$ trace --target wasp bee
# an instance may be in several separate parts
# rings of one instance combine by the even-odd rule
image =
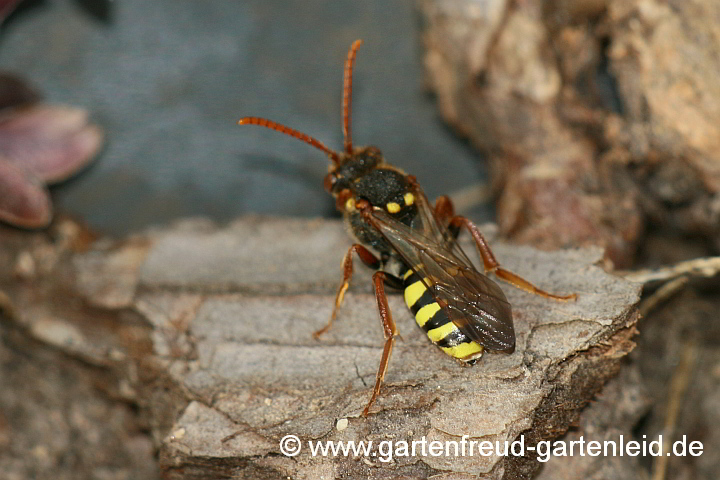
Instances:
[[[399,334],[388,305],[385,286],[404,291],[405,302],[414,315],[418,325],[443,352],[467,364],[474,364],[486,350],[512,353],[516,347],[511,307],[500,287],[486,275],[491,272],[518,288],[548,298],[564,301],[575,299],[576,295],[556,295],[541,290],[519,276],[501,267],[479,229],[465,217],[454,215],[452,201],[446,196],[439,197],[432,206],[414,177],[387,163],[379,149],[373,146],[355,147],[352,142],[351,123],[352,72],[357,51],[363,41],[357,40],[351,46],[345,63],[342,110],[343,120],[344,150],[338,153],[306,134],[264,118],[246,116],[237,122],[241,125],[260,125],[299,139],[326,153],[330,160],[329,172],[324,180],[324,187],[333,197],[357,243],[350,247],[343,260],[343,279],[336,293],[335,304],[328,324],[313,335],[317,338],[330,328],[342,303],[353,273],[353,254],[376,272],[372,277],[377,305],[385,337],[385,343],[372,395],[363,412],[366,417],[380,391],[388,366],[395,339]],[[455,240],[463,227],[471,234],[483,261],[485,274],[478,271]]]

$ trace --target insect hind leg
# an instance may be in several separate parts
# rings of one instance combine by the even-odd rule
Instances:
[[[446,195],[442,195],[437,198],[435,202],[434,214],[439,223],[445,226],[455,217],[454,211],[454,207],[451,199]]]
[[[379,393],[387,371],[395,339],[399,334],[389,308],[384,286],[388,281],[389,275],[382,271],[378,271],[373,276],[373,281],[378,309],[382,323],[385,341],[382,357],[376,376],[376,381],[371,398],[363,411],[363,416],[367,416]]]
[[[442,195],[436,199],[435,204],[434,213],[436,220],[448,230],[453,241],[457,240],[460,230],[460,225],[453,225],[452,220],[456,217],[454,212],[454,206],[450,197],[446,195]]]
[[[462,227],[466,228],[472,236],[483,260],[485,272],[492,272],[500,278],[518,288],[533,294],[560,301],[571,301],[577,298],[577,294],[563,295],[553,294],[540,289],[528,281],[516,274],[500,266],[484,237],[475,224],[466,218],[461,216],[455,216],[450,221],[450,230],[454,228],[458,230]]]

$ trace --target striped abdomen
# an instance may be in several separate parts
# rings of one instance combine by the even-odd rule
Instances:
[[[404,295],[405,301],[415,317],[417,323],[427,334],[430,340],[450,356],[468,362],[473,362],[483,354],[483,347],[471,339],[457,328],[437,302],[420,278],[413,270],[408,269],[402,277],[404,281]]]

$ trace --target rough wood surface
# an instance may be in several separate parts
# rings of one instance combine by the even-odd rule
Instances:
[[[603,252],[597,249],[544,252],[493,241],[494,252],[503,264],[548,290],[579,293],[577,303],[554,303],[501,284],[514,308],[518,347],[513,355],[487,354],[475,367],[463,368],[432,345],[415,324],[398,294],[389,300],[403,340],[397,343],[381,395],[367,420],[359,415],[368,399],[381,353],[382,335],[366,272],[360,267],[334,329],[318,342],[310,334],[327,321],[340,275],[339,263],[350,242],[339,221],[267,219],[252,217],[219,228],[199,219],[120,241],[101,240],[91,243],[70,223],[48,234],[3,232],[2,262],[6,272],[0,284],[7,295],[3,324],[38,348],[62,353],[58,365],[81,363],[89,384],[102,386],[105,402],[137,405],[139,425],[146,426],[160,452],[160,468],[166,478],[215,478],[232,475],[248,478],[333,478],[392,478],[403,475],[413,479],[455,473],[454,478],[528,478],[540,464],[531,458],[438,456],[400,457],[382,463],[377,456],[312,458],[306,447],[293,459],[280,455],[278,441],[289,433],[306,440],[456,440],[467,434],[473,439],[513,441],[523,433],[527,444],[562,434],[577,417],[579,411],[617,370],[621,358],[631,350],[639,286],[610,275],[597,266]],[[347,429],[336,429],[338,419],[348,419]],[[11,435],[22,435],[9,418]],[[62,458],[50,455],[49,465]]]
[[[720,88],[716,80],[720,72],[720,37],[717,29],[720,5],[716,0],[583,0],[521,1],[499,0],[419,0],[424,20],[428,79],[444,118],[489,154],[498,194],[497,221],[504,235],[547,248],[602,243],[616,264],[630,265],[647,225],[661,225],[663,229],[712,238],[717,251],[720,220]]]
[[[584,411],[576,425],[562,438],[562,442],[614,441],[616,445],[639,436],[633,436],[633,429],[649,411],[651,400],[645,391],[642,376],[636,365],[628,365],[623,368],[618,376],[610,380],[594,400]],[[605,480],[648,479],[647,467],[642,464],[650,460],[641,456],[615,455],[569,455],[544,458],[545,464],[535,480]]]

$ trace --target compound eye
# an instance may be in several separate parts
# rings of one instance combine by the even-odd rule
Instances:
[[[375,166],[381,163],[382,157],[382,153],[378,148],[373,146],[368,146],[362,153],[363,163],[366,168],[370,168]]]
[[[324,181],[324,187],[327,192],[332,193],[333,190],[337,183],[338,179],[337,175],[334,173],[330,173],[325,176]]]
[[[382,155],[380,149],[374,146],[368,146],[366,149],[366,154],[367,152],[368,156],[375,157],[381,157]]]
[[[350,187],[350,183],[347,178],[334,172],[332,172],[325,176],[324,183],[324,188],[330,193],[334,194],[339,192]]]

